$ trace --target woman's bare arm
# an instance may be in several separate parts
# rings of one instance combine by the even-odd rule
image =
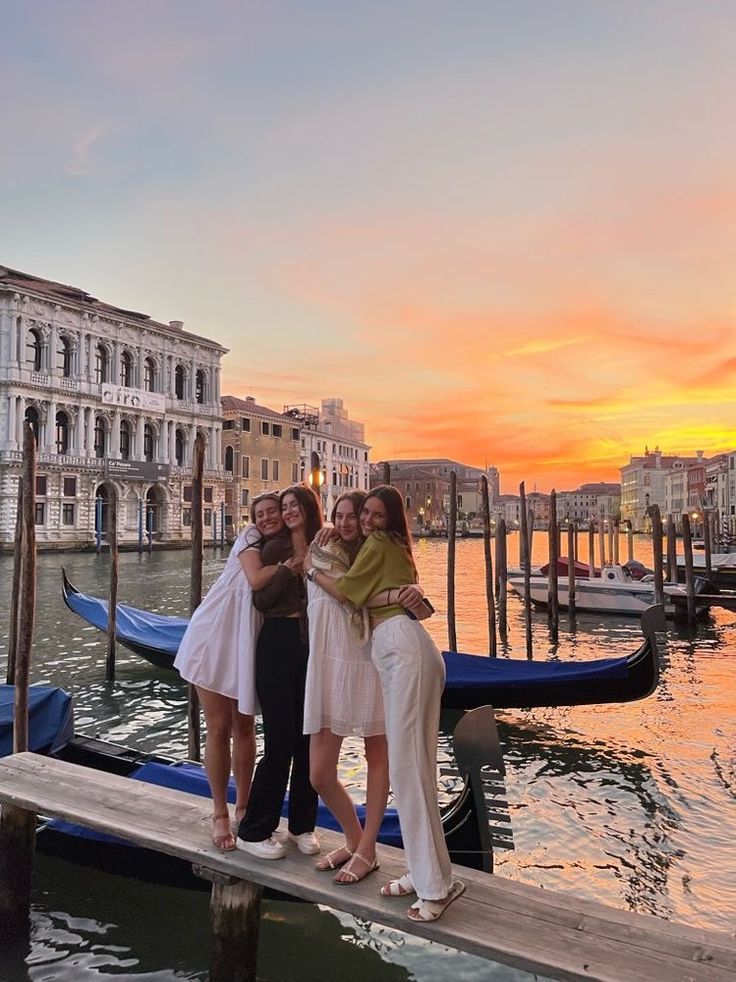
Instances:
[[[275,565],[264,566],[261,559],[261,554],[259,550],[255,548],[251,548],[243,551],[238,558],[241,566],[247,578],[252,590],[261,589],[271,580],[278,567]]]

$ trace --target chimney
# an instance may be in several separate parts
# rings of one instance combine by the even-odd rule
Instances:
[[[184,322],[179,320],[170,320],[169,323],[170,328],[176,330],[182,330],[184,326]]]

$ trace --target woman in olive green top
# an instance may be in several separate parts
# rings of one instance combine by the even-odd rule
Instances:
[[[388,589],[388,605],[371,611],[371,656],[381,679],[388,746],[390,779],[400,820],[408,867],[407,874],[384,885],[380,892],[385,896],[404,896],[417,893],[417,902],[406,911],[411,920],[434,921],[465,889],[463,882],[453,879],[437,802],[437,770],[436,757],[441,695],[445,677],[444,662],[436,646],[422,626],[404,608],[416,607],[416,589],[402,584],[416,584],[417,578],[402,498],[395,488],[383,485],[368,492],[360,516],[361,528],[366,540],[349,572],[336,581],[318,570],[309,569],[309,578],[337,598],[351,602],[356,608],[363,607],[377,594]]]

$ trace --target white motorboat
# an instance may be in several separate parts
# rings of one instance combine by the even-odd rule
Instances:
[[[604,567],[599,578],[575,577],[575,605],[577,611],[618,614],[639,615],[648,607],[654,604],[654,577],[650,575],[640,579],[634,579],[622,565],[611,565]],[[678,585],[664,584],[665,614],[670,617],[686,610],[687,596],[684,587]],[[533,605],[546,606],[548,602],[549,576],[536,575],[530,577],[530,597]],[[558,600],[560,609],[566,609],[568,604],[568,576],[559,575],[558,580]],[[524,596],[524,575],[512,575],[507,578],[510,589],[519,595]],[[698,604],[698,610],[705,609],[706,604]]]

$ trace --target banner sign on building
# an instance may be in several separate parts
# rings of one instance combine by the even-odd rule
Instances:
[[[105,461],[106,476],[111,479],[128,480],[142,480],[154,482],[166,481],[170,474],[170,465],[156,462],[128,460],[109,459]]]
[[[101,401],[106,404],[137,410],[141,410],[164,414],[166,402],[164,395],[143,390],[104,383],[102,387]]]

